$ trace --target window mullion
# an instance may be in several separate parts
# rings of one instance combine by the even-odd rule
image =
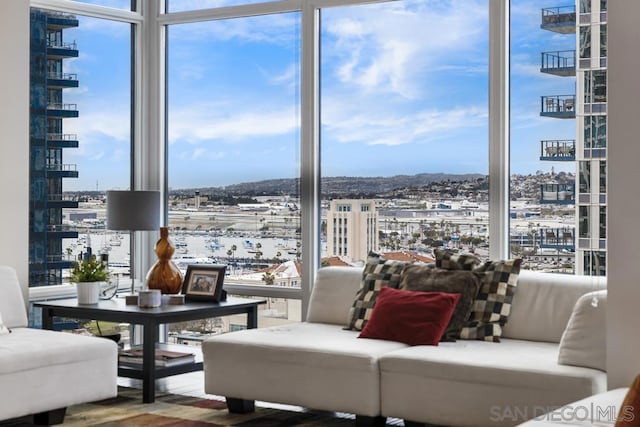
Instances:
[[[306,318],[307,307],[313,282],[318,266],[320,255],[320,184],[319,109],[319,23],[320,11],[312,4],[305,2],[302,13],[302,24],[301,103],[301,178],[300,182],[301,212],[302,263],[303,267],[301,284],[302,290],[302,321]]]
[[[510,0],[490,0],[489,51],[489,178],[489,213],[490,259],[506,259],[509,255],[509,182],[510,178],[509,169],[510,150],[509,139],[510,130],[509,123],[509,80],[510,76],[509,63],[510,29],[509,17]]]

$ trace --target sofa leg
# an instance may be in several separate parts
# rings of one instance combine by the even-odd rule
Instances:
[[[33,415],[33,423],[37,425],[49,425],[62,424],[66,413],[66,407],[48,411],[47,411]]]
[[[403,420],[404,424],[405,427],[424,427],[428,426],[428,424],[406,420]]]
[[[384,427],[386,424],[386,417],[378,416],[373,417],[367,416],[356,415],[356,427]]]
[[[225,397],[229,413],[241,414],[253,412],[255,411],[255,400],[247,400],[235,398]]]

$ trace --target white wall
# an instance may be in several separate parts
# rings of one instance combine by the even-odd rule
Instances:
[[[16,269],[25,295],[28,287],[28,233],[29,155],[29,2],[24,0],[3,0],[0,7],[0,51],[3,59],[0,68],[0,91],[2,98],[0,105],[0,167],[0,264],[10,265]]]
[[[608,77],[608,139],[609,181],[608,198],[608,240],[609,244],[608,259],[607,368],[610,388],[628,386],[640,371],[640,272],[636,258],[640,255],[640,82],[640,1],[608,1],[609,72]]]

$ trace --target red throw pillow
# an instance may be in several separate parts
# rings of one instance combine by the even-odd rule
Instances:
[[[460,295],[451,293],[408,291],[385,287],[380,290],[371,316],[358,338],[365,338],[382,339],[401,342],[411,345],[438,345],[454,311]]]

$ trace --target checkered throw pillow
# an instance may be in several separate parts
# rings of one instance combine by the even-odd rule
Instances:
[[[435,249],[434,252],[436,259],[436,268],[441,268],[447,270],[461,270],[472,271],[481,263],[480,259],[474,255],[470,254],[457,254],[451,251],[447,250]]]
[[[502,327],[506,324],[509,315],[519,273],[522,259],[515,259],[502,261],[489,261],[475,268],[474,271],[484,274],[479,292],[473,304],[469,320],[462,329],[460,335],[460,339],[486,340],[485,341],[499,342],[502,334]]]
[[[362,330],[370,317],[372,312],[379,292],[382,287],[389,287],[397,289],[401,279],[400,275],[407,262],[391,260],[387,260],[377,253],[370,252],[363,273],[363,278],[361,287],[357,292],[354,302],[349,312],[348,321],[346,329],[357,330]]]

